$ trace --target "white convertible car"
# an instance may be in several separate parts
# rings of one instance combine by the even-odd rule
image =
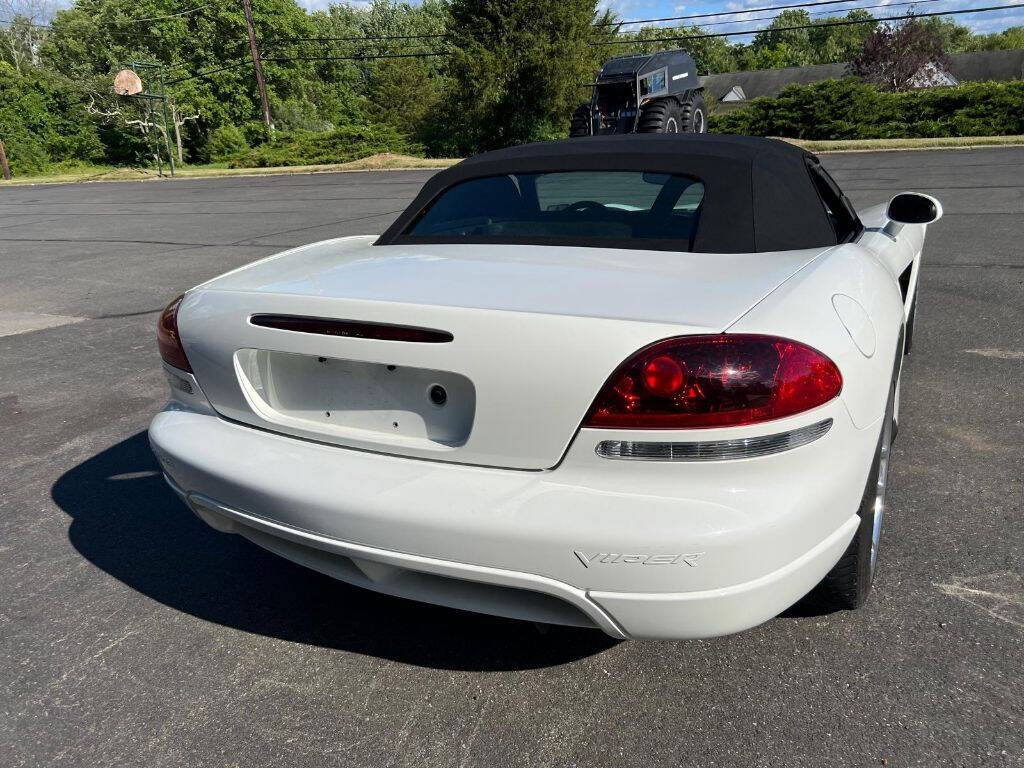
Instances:
[[[537,622],[596,627],[617,638],[697,638],[737,632],[770,619],[805,596],[826,610],[857,607],[872,584],[885,503],[889,448],[897,427],[901,360],[910,343],[925,226],[942,215],[936,199],[911,193],[857,212],[812,154],[777,141],[723,136],[629,135],[530,145],[479,155],[436,175],[383,235],[328,240],[275,255],[202,284],[172,302],[159,320],[159,344],[173,399],[150,425],[150,440],[171,488],[207,523],[337,579],[392,595]]]

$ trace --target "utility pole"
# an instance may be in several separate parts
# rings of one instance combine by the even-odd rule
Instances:
[[[4,180],[10,180],[11,176],[8,161],[2,140],[0,140],[0,170],[2,170],[2,175]]]
[[[248,36],[261,103],[264,121],[270,131],[275,130],[271,117],[265,81],[259,49],[257,44],[252,13],[251,0],[242,0],[246,21]]]

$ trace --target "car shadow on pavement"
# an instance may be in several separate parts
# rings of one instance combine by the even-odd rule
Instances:
[[[555,626],[543,635],[531,623],[497,618],[403,600],[353,587],[274,556],[239,536],[216,532],[195,517],[166,485],[143,431],[80,463],[60,477],[51,489],[54,501],[73,519],[68,533],[71,544],[91,563],[144,595],[200,619],[267,636],[436,668],[466,670],[528,669],[561,664],[601,652],[617,642],[598,631]]]

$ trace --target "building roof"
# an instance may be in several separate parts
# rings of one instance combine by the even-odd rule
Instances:
[[[705,90],[707,100],[718,102],[734,87],[739,86],[748,100],[766,96],[776,96],[785,87],[795,84],[808,84],[846,76],[847,63],[837,63],[809,66],[710,74],[699,79]]]
[[[1005,81],[1024,79],[1024,49],[984,51],[948,55],[948,71],[961,82],[970,81]]]
[[[757,97],[776,97],[785,87],[795,84],[808,84],[847,76],[848,63],[835,63],[810,66],[711,74],[700,78],[708,100],[719,103],[719,110],[743,106],[743,101],[722,102],[723,97],[738,85],[748,101]],[[1016,49],[952,54],[948,56],[948,72],[959,82],[996,80],[1001,81],[1024,79],[1024,50]]]
[[[500,175],[584,170],[639,171],[688,175],[704,183],[705,195],[692,250],[696,252],[741,253],[803,249],[836,244],[836,235],[807,167],[819,161],[801,148],[773,139],[719,135],[679,134],[630,134],[597,136],[523,145],[476,155],[431,177],[412,203],[377,241],[378,246],[403,242],[408,229],[435,200],[449,188],[469,179]],[[645,241],[643,248],[679,249],[678,242]]]

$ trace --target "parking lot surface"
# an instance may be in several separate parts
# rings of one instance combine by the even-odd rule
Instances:
[[[904,367],[900,423],[876,590],[863,610],[820,616],[791,613],[740,635],[694,643],[616,643],[592,630],[551,629],[408,602],[358,590],[284,561],[200,523],[162,483],[144,431],[166,397],[154,336],[156,316],[169,299],[202,280],[290,246],[339,235],[380,232],[415,194],[430,172],[367,173],[0,188],[0,764],[7,766],[499,766],[1024,765],[1024,405],[1024,149],[829,155],[824,161],[857,205],[886,201],[892,192],[910,189],[936,194],[947,212],[927,238],[913,353]]]

